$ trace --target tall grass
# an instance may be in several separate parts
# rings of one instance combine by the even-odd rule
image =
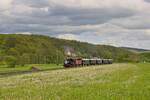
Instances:
[[[8,77],[0,78],[0,99],[5,100],[149,100],[150,96],[150,69],[149,64],[113,64],[111,65],[95,66],[80,68],[65,69],[42,72],[23,75],[19,75]]]

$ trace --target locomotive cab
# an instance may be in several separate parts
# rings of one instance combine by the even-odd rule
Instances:
[[[66,59],[64,62],[64,67],[68,67],[72,66],[74,62],[73,63],[73,59]]]
[[[78,59],[68,58],[70,59],[66,59],[64,62],[64,67],[72,67],[81,66],[82,64],[82,59]]]

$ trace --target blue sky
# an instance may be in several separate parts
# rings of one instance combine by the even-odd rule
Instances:
[[[117,46],[121,46],[139,48],[150,49],[150,10],[149,12],[150,6],[150,0],[0,0],[0,33],[3,34],[40,34],[47,35],[59,38],[74,40],[83,41],[96,44],[107,44]]]

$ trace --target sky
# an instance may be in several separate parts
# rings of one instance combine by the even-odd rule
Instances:
[[[137,48],[150,49],[150,0],[0,0],[0,34],[40,34],[65,39],[82,41],[91,43],[96,44],[103,44],[116,46]]]

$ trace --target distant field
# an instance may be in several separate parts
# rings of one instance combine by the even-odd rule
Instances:
[[[0,76],[4,74],[9,74],[16,73],[27,72],[30,71],[28,72],[32,71],[32,67],[35,67],[41,70],[41,71],[48,70],[59,69],[64,67],[62,65],[50,64],[31,64],[29,65],[21,66],[17,66],[14,68],[10,68],[5,65],[0,65]]]
[[[149,100],[150,96],[150,65],[149,63],[145,64],[140,63],[142,64],[115,64],[109,65],[95,66],[80,68],[63,69],[40,72],[27,74],[10,76],[8,77],[4,77],[0,78],[0,100]]]

